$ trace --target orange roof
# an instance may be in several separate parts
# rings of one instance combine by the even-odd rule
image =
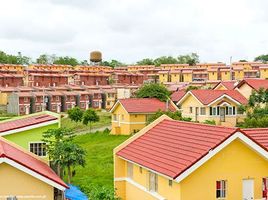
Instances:
[[[248,85],[255,90],[259,90],[261,88],[268,89],[268,80],[264,79],[245,79],[243,80],[235,87],[239,88],[243,85],[246,84]]]

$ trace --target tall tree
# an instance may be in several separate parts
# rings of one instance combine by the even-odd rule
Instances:
[[[154,61],[154,62],[156,66],[160,66],[162,64],[174,64],[178,63],[178,60],[175,58],[171,56],[161,56],[163,57],[156,58]]]
[[[19,64],[23,65],[26,64],[30,64],[31,60],[29,57],[23,56],[21,52],[18,52],[18,55],[16,55],[6,54],[5,52],[1,51],[0,52],[0,63],[7,64]]]
[[[57,58],[55,54],[50,55],[48,54],[42,54],[36,59],[36,63],[41,64],[53,64],[54,62]]]
[[[127,65],[119,61],[112,59],[114,60],[108,61],[104,61],[100,64],[104,66],[109,66],[113,68],[120,67],[120,66],[124,66]]]
[[[91,108],[87,110],[86,110],[83,115],[83,119],[82,120],[83,124],[88,125],[89,122],[90,131],[91,133],[91,124],[92,122],[96,122],[100,120],[100,119],[95,110]]]
[[[169,92],[165,86],[160,84],[154,83],[149,83],[151,84],[146,84],[141,87],[136,93],[136,96],[139,98],[157,98],[162,101],[165,101],[169,99],[171,93]]]
[[[268,61],[268,54],[263,54],[259,56],[258,56],[253,60],[255,61],[259,61],[260,62],[267,63]]]

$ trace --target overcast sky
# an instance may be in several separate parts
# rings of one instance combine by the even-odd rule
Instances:
[[[143,58],[149,57],[153,58],[164,55],[175,56],[192,52],[198,53],[202,62],[213,62],[218,61],[229,62],[230,55],[235,60],[243,59],[251,60],[258,55],[268,53],[268,0],[10,0],[1,2],[0,11],[0,50],[14,54],[20,51],[25,55],[35,58],[39,55],[45,53],[61,56],[66,55],[76,57],[81,60],[88,59],[89,51],[98,50],[102,51],[104,60],[116,59],[128,63],[132,63]]]

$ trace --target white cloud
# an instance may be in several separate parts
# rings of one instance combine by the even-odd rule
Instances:
[[[200,56],[202,61],[223,61],[228,62],[230,55],[234,60],[245,59],[252,59],[259,54],[267,53],[268,39],[268,15],[266,11],[268,1],[264,0],[227,0],[223,1],[217,0],[127,0],[101,0],[97,1],[89,0],[11,0],[1,2],[0,13],[0,49],[12,53],[20,51],[24,54],[35,58],[42,53],[54,53],[58,55],[65,55],[74,56],[82,60],[87,59],[90,51],[95,50],[101,50],[105,60],[116,59],[130,63],[146,57],[155,57],[163,55],[178,55],[193,52],[197,52]]]

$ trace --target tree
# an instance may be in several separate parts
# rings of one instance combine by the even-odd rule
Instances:
[[[174,64],[178,63],[177,59],[171,56],[161,56],[163,57],[156,58],[154,61],[154,62],[156,66],[160,66],[162,64]]]
[[[168,100],[171,94],[164,85],[159,84],[155,83],[149,83],[151,84],[146,84],[141,87],[136,93],[136,96],[139,98],[156,98],[160,100],[160,101],[164,101]]]
[[[19,64],[23,65],[26,64],[30,64],[31,60],[29,57],[23,56],[21,52],[18,52],[18,55],[11,55],[4,53],[6,52],[0,51],[0,63],[7,64]]]
[[[190,54],[182,55],[178,56],[177,61],[178,59],[178,63],[182,64],[186,64],[185,63],[190,65],[192,66],[199,62],[199,58],[198,54],[194,53],[192,53]]]
[[[78,122],[82,121],[84,111],[82,110],[78,107],[73,107],[75,108],[70,109],[67,111],[68,115],[69,118],[73,121],[77,123]]]
[[[245,112],[247,113],[247,117],[245,119],[243,123],[241,123],[237,124],[241,127],[245,128],[268,127],[268,89],[264,90],[263,88],[260,88],[259,91],[253,91],[250,97],[249,96],[248,104],[244,106],[240,106],[239,108],[239,112]]]
[[[72,175],[72,170],[71,172],[72,167],[79,166],[80,166],[84,167],[86,162],[85,159],[86,152],[85,151],[83,148],[76,144],[71,141],[64,141],[60,143],[59,143],[56,148],[57,157],[57,161],[62,167],[67,168],[68,181],[69,185],[71,183]]]
[[[239,62],[248,62],[248,61],[244,59],[240,59],[242,60],[239,60]]]
[[[150,116],[147,122],[147,124],[149,124],[154,121],[161,116],[165,114],[166,115],[175,120],[187,121],[191,121],[191,118],[188,118],[182,117],[182,115],[180,111],[170,112],[172,111],[164,111],[158,110],[154,115]]]
[[[83,119],[82,120],[83,124],[88,125],[89,122],[90,130],[91,133],[91,124],[92,122],[96,122],[100,120],[99,117],[94,109],[90,108],[91,109],[86,110],[83,115]]]
[[[197,86],[193,86],[191,85],[187,87],[186,92],[193,90],[197,90],[201,88]]]
[[[62,177],[63,172],[67,167],[68,175],[68,181],[70,184],[72,176],[71,169],[71,168],[79,165],[84,167],[85,163],[85,156],[86,152],[78,145],[73,142],[73,139],[75,136],[73,131],[69,129],[63,128],[60,128],[56,129],[50,129],[43,133],[43,140],[46,144],[47,151],[49,156],[49,160],[51,160],[52,166],[56,166],[57,168],[57,174],[61,177]]]
[[[67,56],[63,57],[60,57],[56,58],[54,62],[53,63],[53,64],[57,64],[68,65],[75,66],[79,64],[78,60],[75,58]]]
[[[145,58],[145,59],[140,60],[142,61],[137,61],[137,65],[154,65],[155,64],[154,60],[149,58]]]
[[[124,66],[127,65],[119,61],[112,59],[114,60],[108,61],[104,61],[100,64],[104,66],[109,66],[113,68],[120,67],[120,66]]]
[[[268,61],[268,54],[263,54],[259,56],[258,56],[253,60],[255,61],[259,61],[260,62],[267,63]]]

